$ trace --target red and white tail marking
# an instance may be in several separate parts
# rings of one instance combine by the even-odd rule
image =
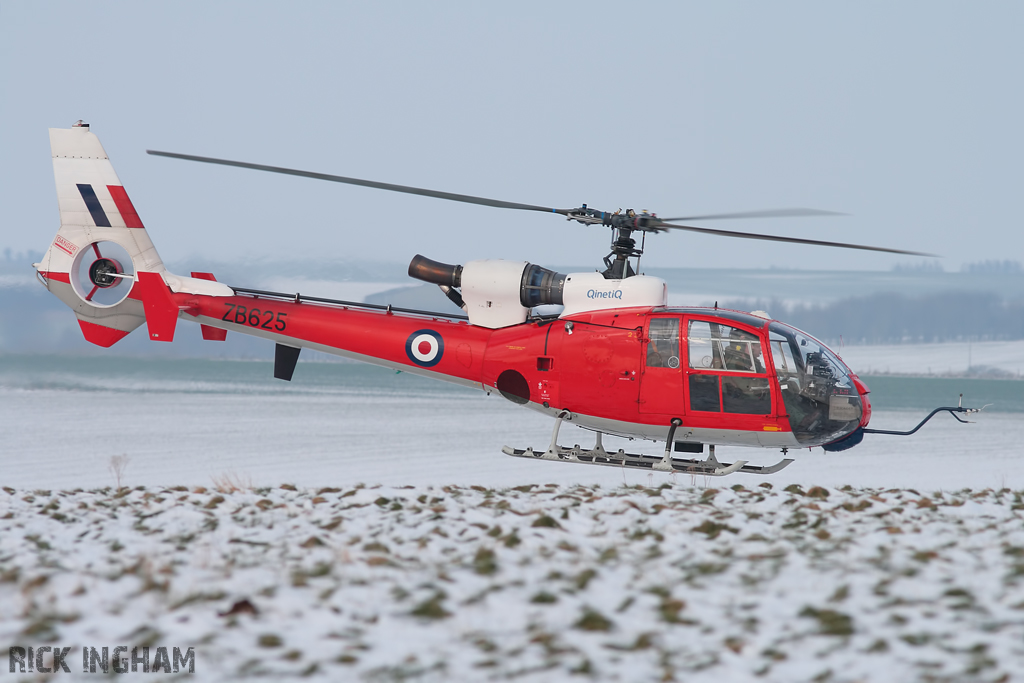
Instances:
[[[61,224],[58,232],[36,269],[46,280],[47,288],[75,311],[87,340],[101,346],[109,346],[143,323],[148,321],[151,339],[172,341],[179,309],[170,298],[172,292],[199,293],[212,296],[232,296],[232,289],[212,280],[176,276],[167,271],[151,240],[139,214],[117,175],[101,143],[85,124],[67,129],[50,129],[49,134]]]
[[[130,199],[122,186],[106,186],[109,192],[121,218],[127,228],[137,228],[144,229],[144,226]]]

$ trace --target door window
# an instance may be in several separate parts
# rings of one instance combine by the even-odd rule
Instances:
[[[731,376],[723,376],[722,381],[723,408],[725,413],[768,415],[771,411],[771,389],[767,377],[755,378]]]
[[[648,368],[661,367],[677,369],[680,364],[679,358],[680,340],[680,318],[653,318],[650,322],[646,364]]]
[[[737,414],[766,415],[771,413],[771,392],[759,335],[741,329],[709,321],[693,320],[688,323],[688,366],[695,371],[689,374],[690,408],[695,411],[720,412]],[[742,373],[761,376],[744,376],[731,373]]]
[[[766,373],[759,336],[749,332],[717,323],[696,320],[690,322],[688,338],[689,366],[696,369],[718,369],[736,372]]]
[[[689,378],[690,402],[691,411],[721,412],[721,407],[718,374],[692,374]]]

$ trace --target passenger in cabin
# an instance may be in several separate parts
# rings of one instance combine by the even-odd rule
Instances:
[[[651,368],[658,367],[667,367],[667,358],[658,347],[658,343],[653,339],[648,343],[648,348],[646,365]]]

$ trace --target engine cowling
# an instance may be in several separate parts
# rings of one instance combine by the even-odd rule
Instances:
[[[463,266],[461,292],[471,324],[478,325],[494,329],[519,324],[525,321],[529,312],[529,307],[523,305],[521,294],[523,276],[529,264],[525,262],[518,262],[488,259],[469,261]]]
[[[418,255],[411,260],[408,273],[411,277],[447,288],[461,288],[461,298],[472,324],[494,329],[519,324],[526,320],[530,308],[541,305],[552,304],[561,305],[565,275],[529,263],[500,260],[479,260],[467,262],[464,266],[444,264]]]
[[[444,264],[418,255],[410,262],[409,273],[411,277],[447,288],[461,288],[461,298],[472,324],[493,329],[525,323],[531,308],[543,305],[563,305],[562,317],[587,311],[642,306],[662,306],[667,304],[667,287],[662,279],[645,276],[635,276],[621,280],[607,280],[599,273],[562,274],[530,263],[492,259],[470,261],[461,266]]]
[[[605,279],[601,273],[573,273],[566,277],[563,298],[564,308],[561,316],[565,317],[584,312],[617,308],[642,307],[654,307],[667,305],[667,283],[660,278],[642,275],[637,275],[622,279]]]

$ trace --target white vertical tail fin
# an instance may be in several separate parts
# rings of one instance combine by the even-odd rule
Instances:
[[[86,340],[101,346],[110,346],[143,323],[151,307],[142,305],[146,292],[154,292],[152,277],[147,276],[148,288],[139,287],[140,273],[154,274],[170,290],[222,296],[233,294],[230,288],[218,283],[175,276],[168,272],[98,138],[87,125],[79,122],[69,129],[50,129],[49,133],[61,224],[58,233],[36,268],[51,291],[75,312]],[[172,340],[176,312],[167,335],[168,321],[163,319],[159,325],[162,334],[157,334],[151,321],[150,338],[162,341]]]

